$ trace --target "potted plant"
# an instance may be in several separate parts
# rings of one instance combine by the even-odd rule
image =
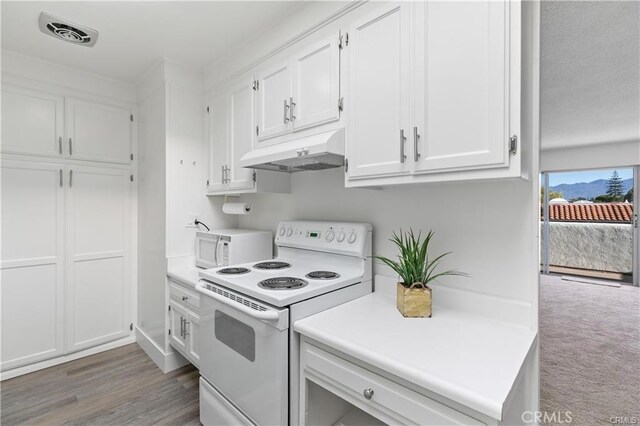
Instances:
[[[397,246],[399,252],[397,261],[381,256],[374,256],[374,258],[382,262],[394,270],[398,275],[400,280],[397,284],[397,308],[404,317],[432,317],[432,293],[428,284],[440,277],[448,275],[468,276],[464,273],[456,270],[449,270],[441,272],[436,271],[440,261],[451,252],[447,252],[431,259],[428,252],[429,245],[435,233],[430,230],[423,241],[421,233],[416,237],[412,229],[408,232],[403,232],[401,228],[399,234],[394,231],[393,236],[390,240]]]

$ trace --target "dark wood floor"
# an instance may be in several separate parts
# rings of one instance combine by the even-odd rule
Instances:
[[[146,425],[157,424],[180,425],[199,425],[198,372],[192,365],[164,374],[147,356],[137,344],[132,344],[5,381],[0,384],[1,408],[1,425],[30,424],[43,425],[82,424],[105,425]]]

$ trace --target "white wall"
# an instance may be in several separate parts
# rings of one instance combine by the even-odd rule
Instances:
[[[434,253],[453,251],[443,263],[443,268],[456,268],[471,274],[471,278],[447,277],[442,279],[442,284],[470,292],[493,295],[499,298],[529,303],[536,297],[532,283],[536,273],[531,266],[532,247],[533,201],[533,183],[523,180],[435,184],[392,187],[382,190],[345,189],[343,168],[322,171],[297,173],[292,176],[292,194],[247,194],[241,198],[253,205],[251,215],[240,216],[239,226],[275,231],[278,220],[298,219],[359,221],[372,223],[374,231],[374,253],[390,256],[397,254],[394,245],[388,241],[393,231],[400,228],[426,232],[431,228],[437,233],[432,248]],[[374,273],[394,276],[392,270],[375,263]]]

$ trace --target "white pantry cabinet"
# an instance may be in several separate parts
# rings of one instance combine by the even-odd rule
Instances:
[[[130,108],[27,89],[4,83],[2,87],[2,152],[6,153],[111,163],[130,164],[133,159],[133,116]]]
[[[65,167],[55,164],[4,160],[1,169],[2,244],[1,275],[1,359],[0,370],[5,370],[64,354],[64,279],[65,259],[64,248],[65,238],[64,229],[65,195],[62,181]]]
[[[133,118],[132,111],[126,108],[73,98],[66,98],[66,109],[68,157],[74,159],[127,164],[132,161],[132,124]]]
[[[410,124],[410,115],[411,95],[410,88],[411,66],[410,10],[412,6],[410,2],[383,3],[361,16],[352,23],[349,32],[349,93],[347,99],[348,112],[347,125],[347,143],[348,177],[353,178],[406,174],[410,173],[410,164],[406,156],[407,134]]]
[[[75,351],[127,336],[130,332],[130,309],[129,305],[131,266],[130,248],[131,244],[130,208],[131,186],[130,173],[125,169],[68,165],[67,189],[67,350]]]
[[[2,151],[6,153],[13,153],[53,157],[63,157],[64,122],[64,97],[40,92],[6,84],[2,84]]]
[[[257,132],[256,145],[258,147],[280,142],[271,140],[278,136],[339,120],[340,116],[340,34],[331,34],[330,36],[302,46],[286,59],[269,63],[257,73],[257,78],[254,86],[257,94],[256,99]]]
[[[520,155],[517,144],[520,107],[520,9],[518,1],[493,1],[390,3],[365,5],[350,26],[348,95],[346,101],[348,111],[346,151],[346,186],[363,186],[447,180],[521,176]]]
[[[55,357],[130,335],[130,238],[131,230],[130,209],[131,184],[128,171],[123,169],[5,160],[2,164],[2,284],[1,289],[2,311],[2,371]]]
[[[224,89],[212,97],[207,107],[208,119],[209,167],[209,178],[207,184],[207,195],[220,195],[257,192],[290,192],[290,180],[288,175],[280,173],[264,171],[255,171],[251,169],[240,167],[239,162],[242,157],[251,150],[256,136],[254,126],[255,121],[254,108],[255,97],[254,80],[252,75],[246,75],[235,79]]]

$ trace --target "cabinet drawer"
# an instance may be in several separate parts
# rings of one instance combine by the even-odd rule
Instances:
[[[468,425],[477,425],[484,424],[477,420],[379,375],[307,343],[303,347],[304,368],[308,378],[313,381],[315,376],[320,379],[318,384],[337,394],[362,409],[386,422],[392,421],[407,424]],[[366,398],[365,393],[371,398]]]
[[[199,313],[200,301],[199,295],[194,291],[190,290],[183,286],[172,281],[170,281],[170,297],[173,299],[178,301],[184,305],[184,306],[193,310],[197,313]]]

